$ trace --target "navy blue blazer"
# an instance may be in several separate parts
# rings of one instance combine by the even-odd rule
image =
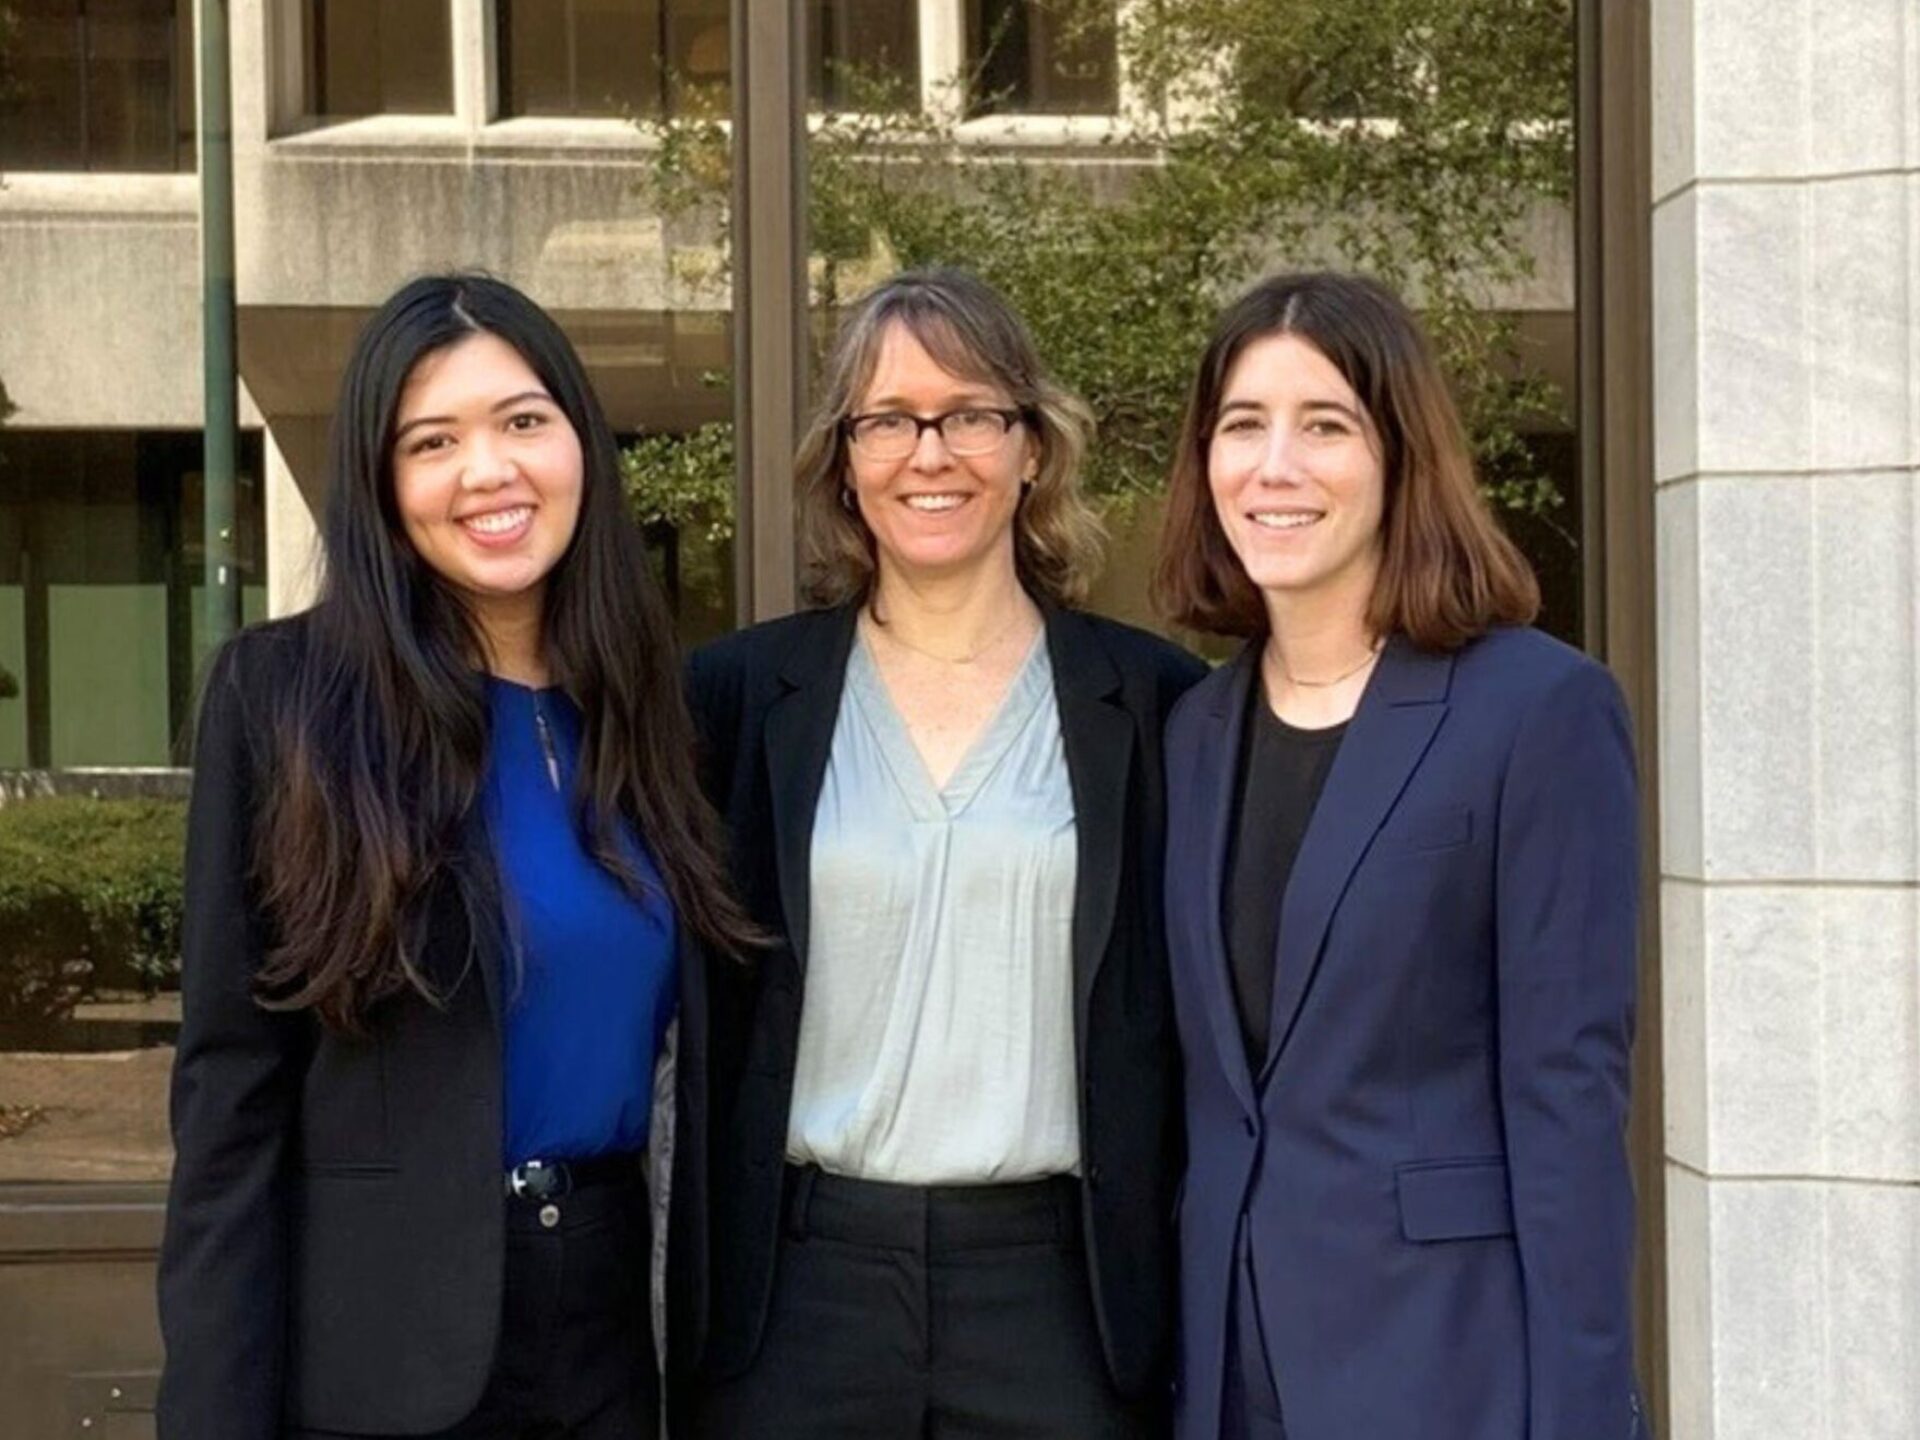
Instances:
[[[1500,629],[1449,656],[1423,653],[1397,637],[1384,650],[1335,760],[1282,900],[1269,1055],[1258,1076],[1250,1072],[1229,979],[1221,910],[1241,729],[1258,671],[1258,643],[1187,694],[1168,723],[1167,919],[1184,1067],[1189,1160],[1180,1213],[1182,1331],[1176,1433],[1184,1440],[1218,1440],[1231,1259],[1244,1215],[1266,1344],[1292,1440],[1624,1440],[1642,1432],[1629,1321],[1633,1203],[1624,1140],[1636,972],[1637,796],[1628,720],[1617,686],[1602,666],[1532,629]]]

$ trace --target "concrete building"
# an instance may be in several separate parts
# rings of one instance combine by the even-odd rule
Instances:
[[[1911,1440],[1920,1430],[1920,640],[1920,13],[1911,1],[1580,0],[1583,214],[1539,217],[1536,280],[1496,302],[1528,316],[1577,395],[1591,562],[1587,632],[1636,700],[1656,848],[1636,1144],[1643,1209],[1642,1344],[1649,1387],[1676,1440]],[[250,615],[296,610],[308,596],[325,421],[341,356],[367,309],[420,269],[478,265],[520,283],[564,320],[623,433],[682,429],[728,412],[707,374],[728,366],[733,304],[671,263],[683,245],[649,200],[649,117],[673,113],[694,87],[727,83],[733,0],[572,0],[523,25],[531,1],[238,0],[231,6],[243,468],[240,547]],[[0,666],[21,692],[0,700],[0,767],[165,764],[190,704],[195,660],[200,393],[198,191],[193,158],[191,0],[37,3],[12,5],[47,105],[0,133],[0,375],[18,411],[0,432]],[[156,1192],[143,1170],[106,1189],[21,1187],[0,1146],[0,1316],[66,1314],[73,1336],[113,1332],[94,1349],[0,1344],[0,1403],[58,1433],[145,1392],[155,1354],[148,1303]],[[828,58],[886,59],[942,106],[989,28],[1021,0],[810,0],[814,98],[835,101]],[[1096,142],[1130,97],[1114,56],[1032,26],[1004,83],[1010,111],[963,123],[970,144],[1041,144],[1067,164],[1109,164]]]

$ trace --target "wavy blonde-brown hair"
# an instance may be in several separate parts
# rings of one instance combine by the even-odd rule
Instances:
[[[1048,375],[1023,322],[1004,298],[980,279],[956,268],[928,268],[901,272],[865,294],[846,314],[824,370],[819,404],[797,449],[795,468],[805,593],[810,602],[828,606],[869,597],[879,565],[873,535],[856,509],[842,503],[850,460],[845,425],[869,385],[890,327],[901,326],[945,369],[956,376],[1005,391],[1036,439],[1037,468],[1013,520],[1017,576],[1035,598],[1063,606],[1083,601],[1102,558],[1106,531],[1079,488],[1079,469],[1092,438],[1095,421],[1087,404]]]

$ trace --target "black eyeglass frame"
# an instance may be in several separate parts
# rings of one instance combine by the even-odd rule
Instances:
[[[999,437],[1003,443],[1016,423],[1030,425],[1034,411],[1029,407],[1006,407],[966,405],[927,418],[907,411],[888,410],[869,412],[847,416],[841,422],[840,428],[850,448],[861,449],[856,432],[857,426],[863,421],[887,417],[896,417],[912,421],[916,428],[911,446],[901,452],[901,458],[917,449],[921,438],[928,429],[935,430],[950,453],[972,455],[992,453],[992,449],[960,451],[954,449],[944,427],[948,420],[962,414],[990,414],[998,416],[1006,426]]]

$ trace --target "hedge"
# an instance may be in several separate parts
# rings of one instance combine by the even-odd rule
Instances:
[[[150,991],[177,978],[180,949],[185,809],[171,800],[55,797],[22,801],[0,807],[0,1020],[61,1017],[99,988],[138,986]]]

